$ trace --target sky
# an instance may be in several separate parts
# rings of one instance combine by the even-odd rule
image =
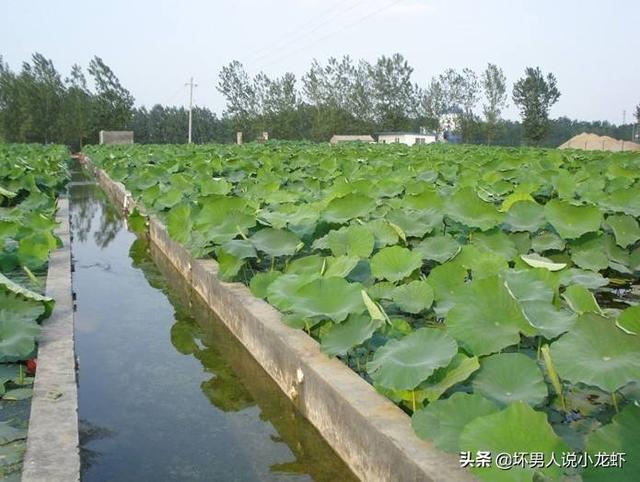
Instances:
[[[480,73],[490,61],[503,68],[510,88],[529,65],[555,74],[562,96],[551,112],[552,117],[566,116],[583,120],[606,120],[620,125],[625,109],[627,123],[640,99],[640,62],[637,57],[640,2],[636,0],[584,1],[568,0],[279,0],[177,0],[2,0],[0,11],[0,54],[14,71],[36,51],[50,58],[65,77],[75,62],[86,68],[93,55],[101,56],[135,97],[137,105],[169,104],[184,105],[188,102],[188,88],[184,85],[192,75],[198,85],[194,92],[194,103],[222,113],[225,99],[215,89],[220,68],[237,58],[252,76],[261,70],[273,77],[292,71],[299,80],[313,60],[345,55],[374,62],[380,56],[400,52],[414,69],[414,81],[425,88],[430,79],[450,67],[461,69],[467,66]],[[503,116],[512,119],[519,117],[511,98]]]

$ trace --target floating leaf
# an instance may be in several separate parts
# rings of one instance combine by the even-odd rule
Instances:
[[[367,370],[375,382],[386,388],[394,390],[412,390],[429,377],[435,369],[448,365],[457,352],[457,343],[442,330],[427,328],[421,328],[399,340],[390,340],[376,351],[373,358],[367,365]]]
[[[541,452],[545,461],[551,460],[552,453],[556,460],[562,460],[562,453],[569,450],[559,437],[555,434],[544,413],[538,412],[523,402],[514,402],[502,411],[484,416],[477,417],[466,425],[460,434],[459,443],[460,451],[470,451],[473,455],[478,451],[488,452],[492,454],[507,453],[511,454],[520,452],[529,454]],[[496,482],[529,481],[536,480],[534,474],[539,473],[547,477],[558,477],[561,473],[561,468],[553,464],[548,467],[535,468],[514,466],[508,470],[504,470],[492,464],[488,467],[476,467],[469,469],[476,475],[487,482]]]
[[[542,301],[526,301],[521,303],[524,315],[532,326],[543,336],[548,339],[555,338],[571,329],[576,320],[576,315],[566,310],[556,308],[553,304]]]
[[[544,213],[544,207],[534,202],[524,201],[520,201],[513,204],[506,215],[505,222],[510,228],[511,231],[521,231],[536,232],[547,223]]]
[[[595,237],[591,237],[588,239],[581,239],[571,244],[571,258],[574,263],[581,268],[594,271],[598,271],[606,269],[609,263],[608,257],[604,249],[602,238]]]
[[[346,196],[334,199],[330,202],[324,211],[322,216],[327,222],[336,223],[344,223],[355,218],[364,216],[374,209],[376,204],[374,199],[369,197],[357,194],[347,194]]]
[[[582,383],[598,387],[608,392],[613,392],[630,382],[640,380],[640,337],[627,334],[616,327],[613,321],[588,312],[580,317],[571,331],[564,335],[550,347],[552,357],[560,377],[573,383]]]
[[[565,241],[556,234],[552,232],[543,231],[532,238],[532,242],[531,246],[534,251],[539,252],[543,252],[552,250],[556,250],[561,251],[565,249]]]
[[[432,401],[439,399],[443,393],[456,384],[465,381],[473,373],[479,369],[480,365],[477,357],[469,357],[459,352],[446,367],[437,369],[431,377],[425,382],[420,385],[420,390],[424,395],[427,400]]]
[[[332,319],[336,322],[341,322],[350,314],[360,314],[366,309],[361,296],[361,286],[357,283],[350,283],[341,278],[332,277],[330,278],[319,278],[308,283],[296,290],[291,301],[293,309],[296,313],[309,317],[320,316]]]
[[[444,400],[438,400],[429,404],[426,408],[416,411],[412,417],[412,426],[418,436],[424,439],[433,441],[438,448],[447,452],[460,452],[459,437],[464,427],[470,422],[478,417],[496,413],[498,409],[495,404],[478,394],[468,394],[459,392]]]
[[[481,362],[481,367],[473,380],[473,386],[474,392],[478,393],[502,407],[516,401],[522,401],[534,406],[542,404],[548,395],[547,387],[540,369],[535,361],[521,353],[502,353],[483,358]]]
[[[374,255],[371,261],[371,267],[372,273],[376,278],[388,280],[392,282],[400,281],[422,266],[422,260],[419,254],[408,249],[398,246],[384,248]]]
[[[582,479],[586,482],[590,482],[614,480],[618,482],[636,482],[640,471],[640,458],[636,455],[640,453],[640,432],[638,428],[640,424],[640,407],[631,403],[618,414],[614,416],[610,424],[605,425],[587,435],[586,451],[593,456],[598,453],[607,455],[617,453],[626,454],[624,464],[620,467],[603,465],[596,467],[595,461],[582,472]]]
[[[439,236],[434,236],[426,238],[414,247],[413,251],[419,253],[423,259],[436,261],[439,263],[443,263],[452,258],[459,252],[461,247],[457,241],[450,236],[446,235]]]
[[[346,354],[348,350],[355,346],[360,344],[369,339],[372,335],[385,321],[375,320],[368,316],[364,315],[351,315],[347,320],[338,325],[333,325],[329,331],[321,338],[321,351],[330,356],[342,355]]]
[[[620,313],[616,322],[616,325],[624,331],[629,334],[640,335],[640,305],[635,305],[637,306],[632,306],[625,309]]]
[[[558,271],[563,269],[567,266],[566,263],[557,263],[547,258],[541,256],[535,253],[527,255],[521,255],[520,258],[527,264],[532,267],[537,268],[542,268],[546,269],[550,271]]]
[[[274,257],[281,256],[290,256],[296,253],[300,240],[297,235],[290,231],[286,230],[270,228],[264,228],[254,234],[250,239],[251,243],[255,246],[256,249]]]
[[[520,340],[520,333],[531,335],[535,333],[534,329],[530,326],[523,314],[517,302],[511,295],[499,277],[495,276],[485,279],[475,280],[460,291],[455,305],[447,314],[446,324],[448,332],[471,353],[478,356],[494,353],[508,346],[517,344]]]
[[[637,221],[633,216],[625,215],[614,215],[607,217],[606,222],[613,232],[618,245],[624,248],[634,243],[640,239],[640,228]]]
[[[428,308],[432,305],[434,298],[433,290],[427,282],[423,281],[415,281],[402,285],[396,288],[392,293],[392,300],[404,311],[410,313],[418,313]]]
[[[469,227],[478,228],[484,231],[492,228],[498,225],[501,221],[502,217],[495,207],[490,203],[481,200],[472,188],[466,187],[456,192],[448,201],[447,208],[447,214],[454,220]]]
[[[351,226],[331,231],[327,234],[327,245],[335,256],[345,255],[366,258],[370,256],[374,247],[374,237],[370,230],[363,226]]]
[[[572,310],[577,313],[581,314],[589,312],[594,313],[601,314],[602,311],[592,293],[588,289],[581,285],[572,285],[567,287],[562,296],[567,302]]]
[[[576,206],[564,201],[553,199],[546,204],[544,209],[546,218],[563,238],[568,239],[574,239],[579,237],[586,233],[598,231],[602,222],[602,215],[599,209],[594,206]]]

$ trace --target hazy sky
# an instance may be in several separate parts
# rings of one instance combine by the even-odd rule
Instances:
[[[188,92],[184,84],[192,74],[199,85],[195,91],[195,102],[221,113],[225,99],[214,89],[220,67],[237,58],[251,75],[263,70],[271,76],[290,71],[299,76],[305,72],[312,60],[347,54],[372,61],[381,54],[402,53],[414,68],[414,80],[424,87],[431,77],[450,67],[469,67],[480,72],[489,61],[502,67],[511,86],[527,66],[537,66],[556,75],[562,96],[551,112],[554,117],[562,115],[588,120],[604,119],[621,124],[623,110],[627,110],[627,122],[640,99],[640,71],[638,30],[640,0],[589,1],[545,0],[513,1],[481,0],[244,0],[226,1],[112,0],[99,2],[88,0],[3,0],[0,9],[0,53],[15,71],[35,50],[45,54],[65,76],[73,62],[86,67],[92,55],[101,56],[135,97],[137,105],[158,103],[185,104]],[[518,115],[511,102],[505,116],[513,118]]]

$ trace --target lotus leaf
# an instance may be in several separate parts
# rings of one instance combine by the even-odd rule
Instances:
[[[347,194],[346,196],[334,199],[330,202],[321,216],[328,222],[335,223],[345,223],[353,219],[364,216],[370,212],[376,205],[375,200],[369,197],[357,194]]]
[[[581,314],[588,312],[596,313],[600,314],[602,311],[592,293],[588,289],[581,285],[572,285],[567,287],[562,296],[567,302],[570,308],[576,313]]]
[[[480,365],[477,357],[468,357],[461,353],[457,353],[447,367],[437,369],[429,379],[420,385],[420,390],[424,395],[427,400],[432,401],[439,399],[447,390],[455,385],[468,379],[470,375],[479,369]]]
[[[632,306],[625,309],[620,313],[616,322],[617,326],[627,333],[636,335],[640,335],[640,305],[635,305],[637,306]]]
[[[466,349],[471,353],[478,356],[494,353],[508,346],[517,344],[520,340],[520,334],[534,335],[535,331],[526,320],[518,303],[511,295],[498,275],[480,280],[475,280],[460,291],[455,306],[447,313],[446,324],[448,332]]]
[[[375,382],[386,388],[394,390],[412,390],[425,380],[438,368],[448,365],[457,352],[457,343],[442,330],[427,328],[421,328],[399,340],[391,340],[376,351],[373,358],[367,365],[367,370]]]
[[[459,243],[455,239],[448,235],[440,235],[436,236],[428,237],[415,246],[413,250],[421,255],[423,259],[435,261],[439,263],[444,263],[458,254],[461,248]]]
[[[267,292],[268,288],[272,282],[282,275],[280,271],[273,270],[275,271],[271,271],[259,273],[253,276],[250,282],[250,289],[253,294],[258,297],[263,298],[267,297]]]
[[[541,369],[534,360],[521,353],[501,353],[482,358],[480,363],[481,367],[473,380],[473,386],[474,392],[478,393],[502,407],[516,401],[522,401],[534,406],[542,404],[548,395],[547,387]]]
[[[423,281],[413,281],[395,288],[391,295],[394,302],[404,311],[410,313],[418,313],[428,308],[432,305],[434,298],[433,290],[427,282]]]
[[[633,216],[625,215],[614,215],[607,217],[606,222],[613,231],[617,244],[623,248],[625,248],[634,243],[640,239],[640,228],[637,221]]]
[[[563,269],[567,266],[566,263],[557,263],[545,257],[543,257],[535,253],[525,255],[521,255],[520,258],[528,265],[535,268],[542,268],[546,269],[550,271],[558,271]]]
[[[546,220],[543,206],[540,205],[534,202],[526,201],[520,201],[513,204],[507,213],[505,220],[505,222],[512,231],[521,231],[536,232],[546,224]]]
[[[327,237],[327,245],[335,256],[345,255],[366,258],[370,256],[374,248],[374,236],[367,227],[354,225],[331,231]]]
[[[573,383],[581,383],[598,387],[609,392],[613,392],[628,383],[640,380],[640,337],[627,334],[617,328],[613,321],[592,313],[586,313],[580,317],[572,329],[551,345],[550,349],[552,358],[560,377]]]
[[[504,452],[510,454],[521,452],[529,454],[533,452],[543,452],[545,461],[551,461],[552,453],[556,460],[562,460],[562,452],[569,451],[563,441],[555,434],[544,413],[538,412],[523,402],[514,402],[502,411],[478,417],[467,424],[463,429],[459,439],[459,446],[461,451],[470,451],[473,455],[478,451],[485,451],[495,454]],[[493,465],[489,467],[476,467],[469,469],[484,481],[493,482],[532,481],[537,479],[537,473],[547,477],[556,478],[561,475],[561,468],[551,463],[547,468],[513,466],[508,470],[504,470]]]
[[[393,282],[400,281],[422,266],[422,260],[419,254],[408,249],[398,246],[394,246],[384,248],[374,255],[371,260],[371,267],[372,273],[376,278],[383,279]]]
[[[357,283],[350,283],[341,278],[332,277],[330,278],[319,278],[298,288],[293,294],[291,301],[291,309],[301,315],[309,317],[320,316],[329,318],[336,322],[341,322],[350,314],[358,314],[366,311],[361,295],[361,286]],[[272,286],[285,276],[273,282],[268,291],[270,292]]]
[[[427,407],[415,412],[412,417],[412,425],[417,435],[424,439],[433,441],[438,448],[447,452],[460,452],[459,438],[462,431],[467,424],[478,417],[489,415],[497,412],[498,408],[490,401],[478,394],[468,394],[459,392],[454,394],[448,399],[431,402]]]
[[[550,201],[546,204],[544,209],[546,217],[559,234],[566,239],[576,239],[586,233],[594,232],[598,231],[602,222],[602,215],[599,209],[594,206],[577,206],[555,199]]]
[[[347,320],[338,325],[333,325],[329,331],[321,338],[321,351],[329,356],[344,355],[351,348],[362,343],[370,338],[377,329],[385,323],[381,320],[376,320],[366,315],[350,315]]]
[[[477,195],[472,188],[467,187],[461,189],[452,196],[448,201],[446,210],[449,217],[456,221],[469,227],[476,228],[485,231],[497,226],[502,221],[502,216],[493,205],[482,200]]]

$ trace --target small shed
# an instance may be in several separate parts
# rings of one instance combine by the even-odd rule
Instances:
[[[330,143],[334,144],[346,142],[356,142],[375,143],[374,138],[370,135],[333,135],[330,140]]]
[[[376,134],[378,144],[379,143],[401,143],[410,146],[420,144],[427,144],[436,142],[436,134],[427,132],[423,133],[399,131],[400,132],[381,132]]]
[[[134,143],[134,136],[133,131],[110,131],[101,130],[99,133],[99,144],[120,144],[129,145]]]

